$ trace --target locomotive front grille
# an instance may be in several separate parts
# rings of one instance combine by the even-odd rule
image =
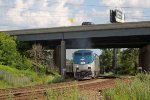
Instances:
[[[91,71],[80,71],[82,72],[77,72],[75,73],[76,77],[81,78],[88,77],[93,74],[92,73]]]

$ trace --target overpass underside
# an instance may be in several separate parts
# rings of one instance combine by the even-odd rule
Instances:
[[[146,45],[150,44],[150,36],[127,36],[125,37],[111,37],[103,38],[105,37],[101,38],[86,38],[70,39],[63,39],[65,40],[66,48],[67,49],[83,49],[87,48],[92,49],[97,48],[101,49],[102,48],[141,48]],[[61,45],[61,40],[45,40],[43,41],[32,41],[28,42],[32,45],[34,43],[39,43],[48,48],[54,49],[58,46]]]

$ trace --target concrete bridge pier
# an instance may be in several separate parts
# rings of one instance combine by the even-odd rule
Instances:
[[[54,66],[56,71],[60,73],[58,74],[61,74],[61,70],[60,65],[61,65],[60,56],[61,55],[60,52],[61,47],[60,49],[61,46],[59,45],[55,47],[54,50],[53,54]]]
[[[65,77],[65,73],[66,63],[66,50],[65,41],[63,40],[61,40],[61,45],[57,46],[54,50],[54,52],[53,57],[54,55],[53,59],[54,57],[54,62],[55,66],[58,70],[62,77]]]
[[[61,63],[61,75],[64,79],[66,75],[66,45],[64,40],[61,40],[61,61],[60,59]]]
[[[150,44],[148,45],[143,46],[145,47],[140,48],[139,59],[140,60],[139,63],[142,68],[143,71],[146,72],[150,72]]]

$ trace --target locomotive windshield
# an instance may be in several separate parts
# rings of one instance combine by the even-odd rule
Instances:
[[[82,56],[82,53],[75,53],[75,56]]]
[[[91,52],[87,52],[83,54],[86,56],[91,56]]]
[[[94,60],[94,56],[92,51],[82,50],[79,51],[74,53],[73,59],[73,63],[76,64],[88,64],[93,62]]]

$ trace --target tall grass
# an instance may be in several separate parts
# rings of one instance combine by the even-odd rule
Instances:
[[[41,84],[43,84],[56,83],[64,81],[64,80],[58,73],[54,73],[54,75],[48,75],[42,74],[38,74],[30,70],[20,70],[13,68],[12,68],[8,66],[0,65],[0,88],[18,87],[29,86]]]
[[[104,100],[150,100],[150,75],[148,74],[138,74],[130,84],[126,84],[121,82],[122,81],[117,81],[117,84],[115,88],[111,89],[109,89],[102,91],[102,95],[104,96]]]
[[[7,88],[7,86],[4,87],[2,86],[1,85],[8,85],[8,87],[18,87],[30,85],[38,81],[40,81],[40,79],[37,74],[31,71],[25,70],[26,71],[22,70],[21,71],[14,68],[11,68],[7,66],[0,65],[0,84],[1,82],[0,87],[1,88]]]
[[[48,80],[48,84],[55,83],[57,83],[65,81],[64,78],[60,77],[62,76],[57,73],[54,73],[54,75],[49,76]]]

